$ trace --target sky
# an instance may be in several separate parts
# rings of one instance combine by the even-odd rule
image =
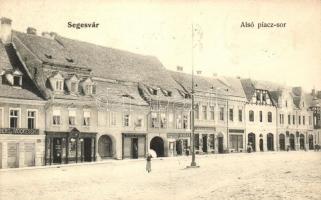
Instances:
[[[28,27],[35,27],[39,36],[44,31],[55,32],[63,36],[101,45],[157,57],[167,69],[176,70],[176,66],[183,66],[184,72],[191,73],[193,67],[195,71],[200,70],[204,76],[211,76],[215,73],[219,75],[272,81],[290,86],[302,86],[307,92],[314,88],[321,91],[321,0],[271,0],[213,1],[178,0],[148,1],[131,1],[93,0],[89,1],[71,0],[30,0],[26,1],[10,0],[0,0],[0,17],[7,17],[11,19],[13,29],[25,32]],[[68,27],[68,22],[77,23],[99,23],[98,28],[77,29]],[[269,23],[286,23],[285,28],[257,28],[257,24],[262,22]],[[254,28],[241,27],[242,22],[254,22]],[[194,32],[194,37],[192,41],[192,26],[197,28],[198,32]]]

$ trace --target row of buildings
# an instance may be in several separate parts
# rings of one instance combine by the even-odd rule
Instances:
[[[10,18],[1,18],[0,41],[0,168],[8,168],[96,161],[106,159],[119,159],[144,157],[151,148],[160,156],[173,156],[184,155],[191,145],[191,75],[183,72],[180,66],[177,71],[168,71],[157,58],[100,46],[63,37],[54,32],[38,34],[35,28],[30,28],[24,33],[12,30]],[[248,79],[215,76],[211,77],[194,75],[195,89],[195,136],[194,140],[197,154],[244,152],[249,144],[255,151],[273,151],[311,149],[317,144],[321,143],[320,115],[321,91],[306,93],[299,87],[290,87],[267,82]]]

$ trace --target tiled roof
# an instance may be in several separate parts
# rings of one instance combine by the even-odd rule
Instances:
[[[202,92],[215,92],[215,88],[219,88],[223,91],[227,91],[225,90],[230,88],[217,79],[198,75],[194,75],[194,83],[195,85],[194,89],[197,93],[197,91]],[[170,73],[174,79],[175,80],[181,85],[185,88],[186,91],[190,93],[192,89],[192,75],[187,73],[171,71],[169,70]]]
[[[109,102],[112,103],[118,103],[131,104],[143,106],[147,106],[148,104],[142,98],[139,94],[138,87],[138,85],[134,83],[116,83],[101,81],[96,81],[98,82],[97,87],[97,93],[95,96],[97,100],[102,102],[103,103]]]
[[[178,93],[177,89],[181,87],[172,78],[166,69],[156,57],[141,55],[117,49],[106,47],[66,38],[58,35],[53,39],[17,32],[15,30],[14,34],[15,40],[17,39],[21,42],[35,55],[43,62],[51,64],[57,64],[65,66],[74,66],[84,68],[91,70],[93,76],[96,77],[112,80],[116,80],[139,83],[144,86],[155,88],[161,88],[162,90],[171,91],[172,93],[171,97],[160,94],[156,97],[147,93],[142,94],[147,98],[152,99],[157,99],[161,98],[166,101],[172,101],[181,100],[184,98]]]
[[[27,75],[24,74],[22,78],[22,84],[21,88],[17,88],[10,85],[5,81],[5,77],[1,76],[0,80],[0,97],[13,98],[17,99],[38,100],[44,100],[40,97],[39,93],[34,85]],[[12,71],[16,69],[21,70],[19,71],[24,72],[23,66],[21,64],[18,58],[13,49],[12,45],[6,45],[6,46],[0,42],[0,72],[3,70],[10,70]]]
[[[125,51],[93,44],[81,41],[66,38],[58,35],[53,39],[46,38],[34,35],[17,32],[13,34],[28,47],[38,58],[44,62],[69,66],[76,66],[91,69],[93,76],[115,80],[119,80],[135,82],[139,82],[156,87],[160,87],[164,89],[171,90],[176,83],[168,74],[166,70],[159,60],[156,57],[141,55]]]

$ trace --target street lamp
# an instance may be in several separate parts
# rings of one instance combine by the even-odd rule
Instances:
[[[191,118],[191,135],[192,153],[192,160],[190,166],[187,166],[187,168],[196,168],[200,167],[196,164],[195,157],[195,139],[194,116],[195,112],[194,97],[195,92],[194,87],[194,27],[192,23],[192,84],[191,95],[192,101]]]

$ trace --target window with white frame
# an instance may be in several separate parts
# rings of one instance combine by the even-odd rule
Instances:
[[[183,115],[183,129],[188,129],[188,116],[187,115]]]
[[[130,118],[129,114],[124,114],[123,117],[123,125],[124,127],[128,127],[129,125],[129,116]]]
[[[303,116],[302,121],[303,125],[305,125],[305,116]]]
[[[234,112],[233,108],[230,108],[229,111],[229,120],[232,121],[234,120]]]
[[[182,117],[179,113],[176,117],[176,127],[177,129],[181,129],[182,127],[182,118],[180,117]]]
[[[20,75],[14,75],[13,78],[13,86],[18,86],[19,88],[22,84],[22,76]]]
[[[254,111],[250,110],[249,113],[249,120],[250,122],[254,122]]]
[[[271,123],[272,121],[272,112],[268,112],[268,122]]]
[[[143,123],[143,117],[141,116],[139,116],[135,122],[135,127],[142,127]]]
[[[10,128],[18,128],[19,126],[19,116],[20,112],[19,109],[10,109]]]
[[[63,91],[63,80],[59,79],[57,79],[55,83],[55,90],[58,91]]]
[[[70,89],[71,93],[77,93],[78,89],[77,85],[78,85],[76,81],[74,81],[70,83]]]
[[[28,129],[35,129],[36,125],[36,111],[34,111],[28,110],[27,115],[27,119]]]
[[[194,112],[195,114],[195,119],[199,119],[199,105],[197,104],[196,103]]]
[[[90,111],[84,111],[83,122],[83,126],[90,126],[90,123],[91,119],[90,121],[91,115]]]
[[[111,126],[116,126],[117,121],[116,118],[116,113],[114,112],[110,112],[110,122]]]
[[[214,106],[210,106],[210,119],[213,120],[215,119],[215,113]]]
[[[166,128],[167,127],[166,124],[167,126],[166,113],[161,113],[160,116],[160,127],[162,128]]]
[[[60,125],[61,123],[61,117],[60,110],[53,110],[53,122],[52,120],[53,124],[54,125]]]
[[[205,104],[203,107],[202,105],[202,111],[203,115],[202,118],[203,116],[203,120],[207,120],[207,107]]]
[[[262,122],[263,122],[263,112],[261,111],[259,111],[259,121]]]
[[[76,111],[74,110],[69,110],[69,125],[72,126],[76,125]]]
[[[158,116],[156,112],[152,112],[151,115],[151,127],[154,128],[158,128],[158,117],[156,116]]]
[[[220,120],[223,121],[224,121],[224,107],[220,107],[220,114],[219,112],[220,116]]]
[[[243,114],[242,109],[239,109],[238,114],[239,122],[242,122],[243,118],[242,120],[243,117]]]

